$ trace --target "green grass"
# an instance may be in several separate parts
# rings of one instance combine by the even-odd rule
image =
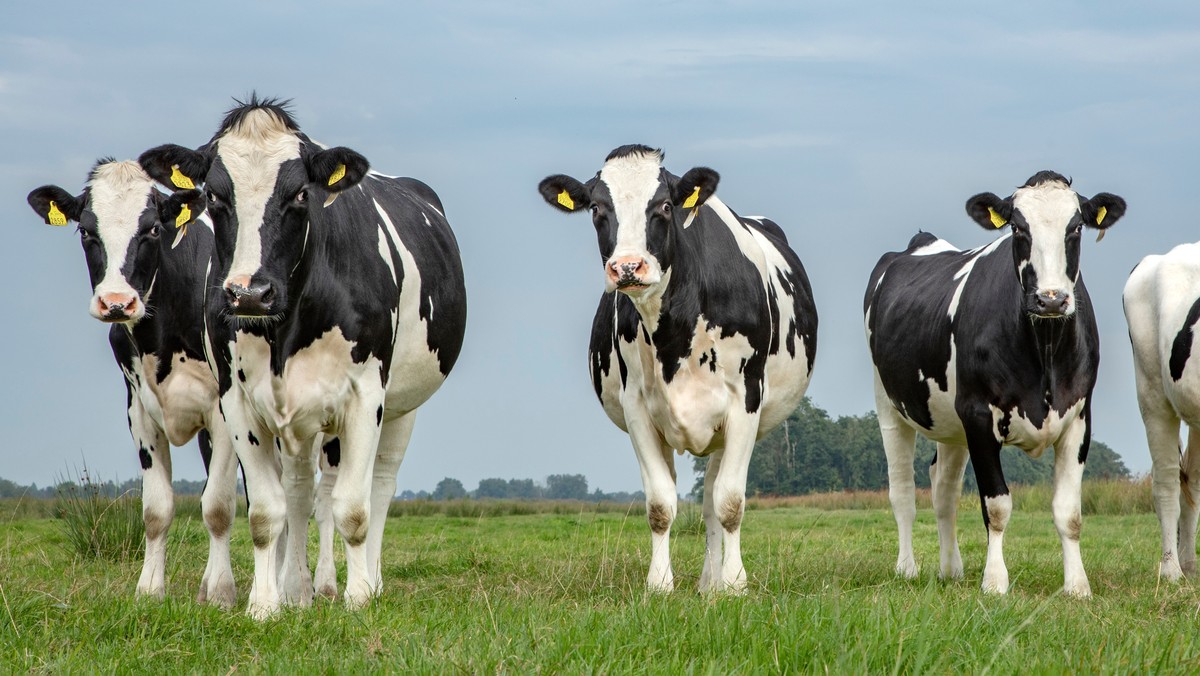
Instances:
[[[202,521],[183,516],[172,530],[168,555],[168,598],[160,603],[132,598],[140,563],[68,556],[53,520],[29,515],[0,521],[0,671],[204,671],[237,671],[594,672],[976,672],[1147,671],[1194,672],[1200,668],[1200,634],[1195,628],[1200,591],[1190,580],[1176,586],[1155,580],[1159,548],[1156,518],[1150,513],[1090,515],[1084,520],[1083,553],[1095,597],[1085,602],[1061,596],[1061,551],[1048,511],[1017,508],[1005,541],[1013,590],[1004,598],[979,593],[986,542],[976,501],[963,498],[959,527],[967,579],[956,584],[937,581],[936,525],[929,509],[920,511],[914,537],[922,572],[916,581],[898,580],[891,572],[896,553],[894,520],[886,506],[840,509],[753,502],[742,533],[751,591],[743,597],[704,598],[695,593],[703,554],[702,524],[690,505],[672,545],[677,592],[649,596],[643,592],[650,538],[639,506],[624,512],[599,512],[581,504],[573,513],[454,516],[451,511],[390,518],[384,560],[385,594],[357,614],[322,600],[308,610],[289,609],[264,624],[250,621],[243,612],[251,571],[250,545],[244,517],[235,522],[233,545],[241,606],[231,613],[193,603],[207,547]]]

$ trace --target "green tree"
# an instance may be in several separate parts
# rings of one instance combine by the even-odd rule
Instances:
[[[461,481],[457,479],[447,477],[440,481],[435,488],[431,496],[435,500],[446,500],[461,499],[467,497],[467,493]]]
[[[588,496],[587,478],[579,473],[574,475],[551,475],[546,478],[546,497],[550,499],[567,499],[586,500]]]
[[[480,481],[475,493],[475,498],[490,498],[501,499],[510,497],[509,492],[509,482],[505,480],[497,478],[488,478]]]

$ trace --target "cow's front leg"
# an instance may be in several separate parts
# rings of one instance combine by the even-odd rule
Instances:
[[[991,414],[988,410],[971,414],[960,414],[967,436],[969,453],[974,469],[980,494],[983,517],[988,539],[987,557],[981,586],[984,592],[1003,594],[1008,592],[1009,578],[1003,555],[1003,538],[1012,510],[1011,495],[1004,479],[1000,459],[1001,442],[993,434]]]
[[[338,463],[340,462],[340,441],[337,437],[330,438],[326,437],[320,457],[320,468],[321,474],[315,502],[315,516],[319,534],[318,557],[315,573],[315,583],[316,593],[333,601],[338,598],[338,594],[334,553],[334,538],[335,528],[332,512],[332,490],[337,478]]]
[[[721,567],[723,559],[723,530],[714,504],[713,493],[716,478],[720,469],[723,451],[719,450],[709,456],[705,473],[702,511],[706,534],[706,547],[702,573],[699,586],[701,592],[710,592],[719,590],[721,586]]]
[[[875,392],[877,416],[888,467],[888,482],[889,496],[898,530],[898,555],[895,569],[898,574],[907,578],[915,578],[919,570],[913,551],[912,532],[916,514],[915,485],[914,477],[915,431],[904,422],[892,404],[884,389],[876,370],[875,377]]]
[[[640,404],[626,407],[626,422],[639,464],[646,500],[647,517],[651,532],[651,560],[647,578],[647,589],[657,592],[669,592],[673,590],[673,573],[671,568],[669,543],[670,529],[676,514],[677,496],[670,450],[644,412],[644,406]]]
[[[743,594],[748,583],[740,552],[740,531],[745,509],[745,490],[749,465],[759,424],[759,413],[747,413],[739,407],[735,407],[727,416],[725,424],[725,447],[717,476],[714,482],[712,499],[717,518],[723,530],[723,553],[720,583],[717,590]]]
[[[1055,445],[1054,492],[1052,503],[1053,519],[1062,544],[1064,569],[1064,593],[1072,596],[1087,597],[1091,595],[1090,586],[1083,566],[1080,549],[1080,536],[1082,527],[1081,496],[1082,477],[1090,439],[1089,421],[1086,413],[1073,422]]]
[[[274,437],[261,430],[252,430],[258,443],[249,443],[250,430],[243,412],[239,393],[232,391],[221,400],[235,451],[242,467],[249,505],[248,512],[248,524],[253,548],[254,572],[248,600],[247,613],[255,619],[265,619],[278,611],[280,606],[279,571],[281,563],[280,538],[286,525],[286,500],[282,484]]]
[[[292,447],[292,442],[284,442],[281,456],[282,478],[287,508],[287,535],[283,560],[281,581],[284,601],[289,604],[307,607],[311,605],[313,594],[313,584],[307,558],[308,522],[313,513],[315,478],[317,456],[320,452],[320,434],[314,439],[301,440]]]
[[[957,506],[961,495],[964,472],[969,453],[965,447],[948,445],[939,443],[934,460],[929,469],[931,481],[932,499],[938,527],[940,558],[940,576],[944,579],[961,579],[963,575],[963,566],[957,538]]]
[[[232,572],[230,556],[230,535],[236,509],[237,460],[224,418],[215,402],[208,418],[208,435],[211,448],[211,454],[207,463],[208,476],[201,499],[203,520],[209,532],[210,540],[208,560],[197,597],[197,601],[228,609],[236,603],[236,587]]]
[[[345,602],[348,608],[355,609],[364,606],[379,591],[375,576],[369,568],[366,542],[371,522],[371,490],[382,421],[383,390],[372,393],[362,393],[346,407],[339,433],[341,452],[337,481],[332,490],[332,512],[335,523],[345,543],[347,571]]]
[[[142,511],[145,535],[145,549],[143,566],[136,589],[137,596],[165,597],[165,575],[167,534],[174,517],[174,505],[170,449],[165,433],[153,420],[142,404],[137,389],[127,382],[129,397],[128,417],[130,432],[137,450],[142,471]]]
[[[1139,381],[1139,402],[1152,462],[1152,495],[1157,516],[1160,524],[1161,554],[1159,573],[1161,577],[1169,581],[1178,581],[1182,576],[1178,544],[1181,509],[1181,503],[1186,501],[1180,491],[1181,452],[1180,447],[1180,421],[1159,391],[1150,391]]]

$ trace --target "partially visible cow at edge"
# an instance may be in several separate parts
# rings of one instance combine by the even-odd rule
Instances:
[[[1036,458],[1051,444],[1055,449],[1053,517],[1063,548],[1065,593],[1089,597],[1090,588],[1080,555],[1081,479],[1091,437],[1090,401],[1099,361],[1099,341],[1094,314],[1080,271],[1080,245],[1084,227],[1108,229],[1125,213],[1125,200],[1104,192],[1088,199],[1077,194],[1064,176],[1043,170],[1006,198],[983,192],[967,200],[967,213],[984,229],[1011,229],[989,245],[964,252],[926,232],[915,235],[904,252],[885,253],[871,274],[864,301],[866,333],[874,364],[877,413],[888,463],[890,496],[899,531],[898,574],[914,578],[918,572],[911,541],[915,507],[913,471],[915,432],[937,441],[937,452],[929,470],[939,536],[941,577],[958,579],[964,574],[956,534],[956,511],[966,460],[972,461],[979,488],[989,548],[981,586],[985,592],[1007,593],[1009,582],[1001,545],[1013,504],[999,463],[1002,445],[1016,446]]]
[[[1133,350],[1137,395],[1152,462],[1152,493],[1161,528],[1162,554],[1159,570],[1162,577],[1173,581],[1196,572],[1196,537],[1200,495],[1200,369],[1195,338],[1196,324],[1200,317],[1200,243],[1181,244],[1165,254],[1147,256],[1133,270],[1124,289],[1123,302]],[[1187,446],[1180,445],[1180,422],[1188,424]]]
[[[747,583],[739,547],[748,466],[755,441],[780,423],[798,405],[808,385],[816,350],[817,315],[805,270],[778,225],[767,219],[739,217],[715,196],[719,175],[708,168],[694,168],[678,178],[662,167],[663,152],[640,144],[613,149],[597,175],[585,183],[560,174],[542,180],[538,191],[550,205],[566,213],[589,212],[598,236],[605,287],[593,325],[588,361],[595,391],[611,421],[630,435],[641,470],[653,551],[647,581],[650,590],[671,591],[674,582],[669,553],[669,531],[676,514],[677,494],[673,450],[708,457],[702,512],[706,526],[706,552],[700,584],[701,591],[742,591]]]
[[[204,275],[214,238],[208,225],[194,222],[204,209],[204,198],[198,190],[182,190],[170,196],[157,189],[152,178],[135,162],[104,159],[91,170],[84,192],[76,197],[57,186],[43,186],[28,194],[29,205],[49,224],[63,226],[76,221],[93,289],[89,310],[96,319],[110,324],[109,337],[114,356],[124,375],[127,394],[127,422],[140,460],[146,547],[143,567],[136,593],[161,598],[165,592],[166,535],[174,517],[170,445],[182,446],[199,433],[199,443],[208,478],[202,497],[203,519],[210,535],[209,555],[197,600],[229,608],[236,602],[236,592],[230,563],[229,536],[235,511],[237,463],[218,408],[217,383],[206,362],[202,345]],[[176,233],[191,228],[189,236],[179,240]]]
[[[346,147],[324,148],[302,133],[282,102],[254,98],[230,111],[212,140],[197,151],[169,144],[148,151],[139,159],[156,179],[169,186],[174,170],[204,185],[216,238],[206,318],[210,353],[217,369],[221,400],[250,494],[249,522],[254,548],[255,570],[248,611],[253,617],[267,617],[280,607],[276,546],[286,519],[290,528],[304,529],[313,508],[314,442],[321,435],[337,435],[340,460],[327,507],[346,543],[347,577],[344,601],[351,607],[361,606],[381,589],[380,553],[385,519],[418,407],[439,388],[459,355],[465,327],[466,297],[458,248],[438,196],[421,181],[369,173],[367,159]],[[307,576],[307,561],[298,556],[284,572],[285,582],[298,566]],[[274,471],[274,448],[282,450],[284,483]],[[311,600],[311,585],[304,585],[297,600],[301,605]]]

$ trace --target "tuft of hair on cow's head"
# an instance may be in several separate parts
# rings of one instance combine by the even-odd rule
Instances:
[[[990,192],[985,192],[972,196],[966,203],[966,210],[969,216],[982,227],[987,230],[1000,229],[1009,224],[1012,214],[1012,203],[1011,198],[1003,199]]]
[[[73,197],[64,189],[56,185],[44,185],[30,192],[27,197],[27,201],[35,213],[39,215],[47,225],[64,226],[71,222],[78,222],[80,218],[86,203],[86,199],[84,195]]]
[[[139,156],[138,162],[150,177],[172,191],[191,190],[204,183],[211,163],[211,158],[204,148],[195,150],[174,144],[164,144],[146,151]]]
[[[561,174],[556,174],[543,179],[538,186],[538,191],[546,202],[551,206],[564,212],[572,213],[589,209],[592,203],[588,189],[585,185],[572,177]]]

